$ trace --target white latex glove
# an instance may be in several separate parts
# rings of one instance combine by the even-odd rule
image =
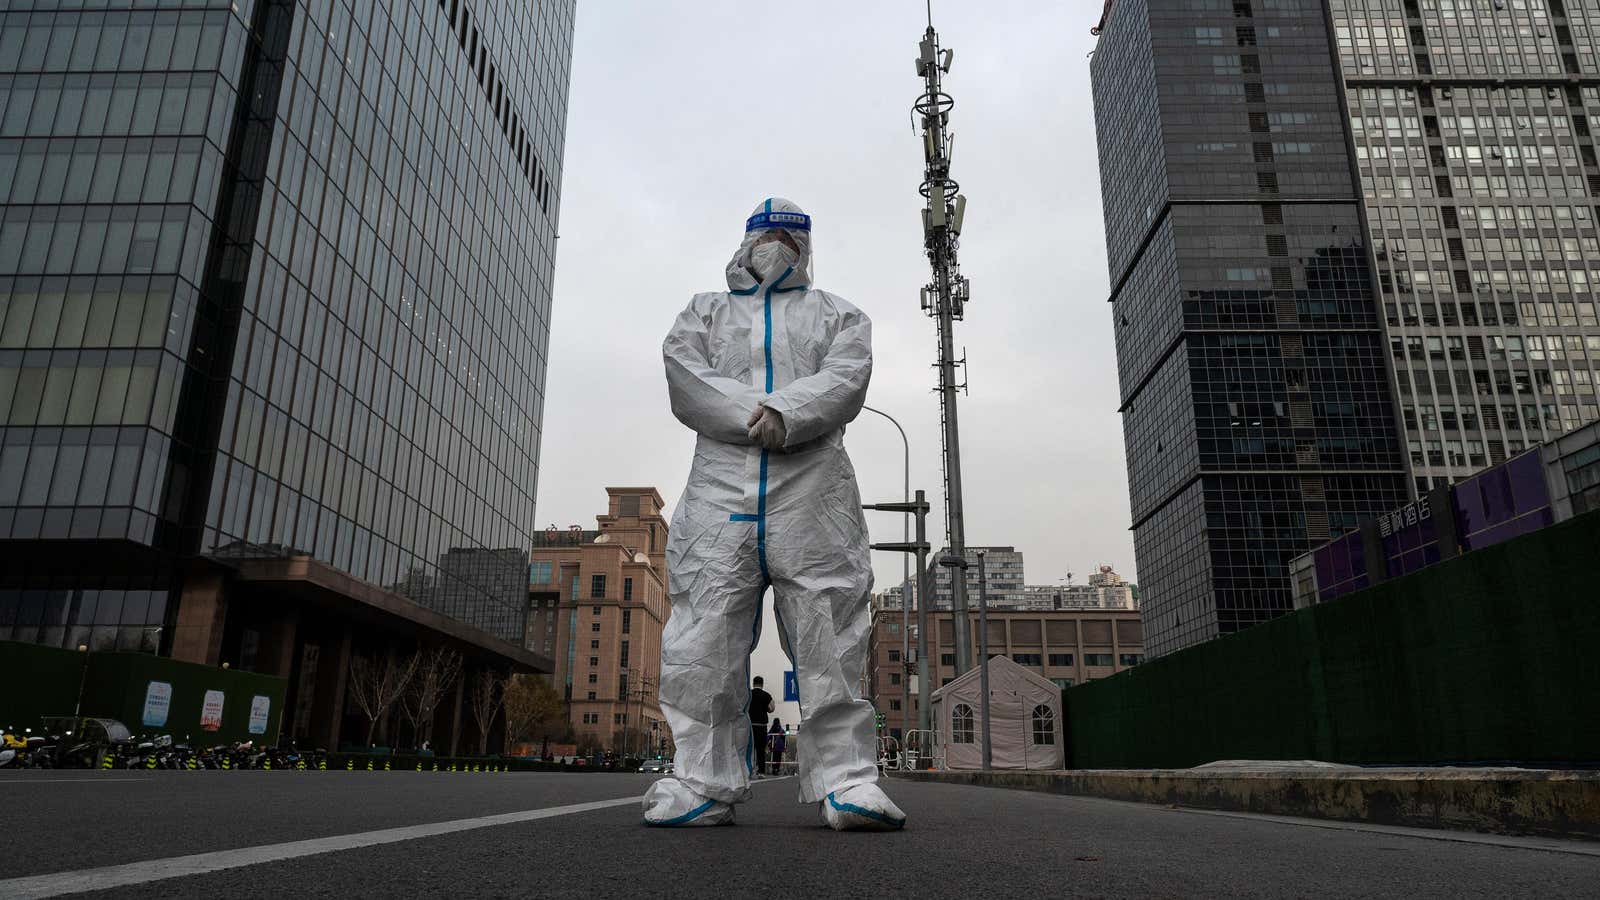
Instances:
[[[783,447],[786,435],[786,428],[780,413],[764,406],[759,406],[753,411],[748,423],[749,427],[748,436],[753,442],[770,450],[778,450]]]

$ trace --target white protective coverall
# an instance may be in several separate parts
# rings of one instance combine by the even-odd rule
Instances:
[[[727,270],[728,291],[698,294],[678,317],[662,346],[672,409],[679,420],[699,434],[691,472],[673,517],[667,553],[671,613],[663,634],[660,700],[676,744],[675,780],[719,808],[748,797],[755,737],[747,714],[750,654],[758,641],[765,588],[773,587],[781,644],[796,668],[802,721],[798,739],[799,796],[804,803],[876,781],[873,708],[857,694],[866,656],[871,578],[868,539],[854,472],[843,445],[844,426],[860,414],[872,368],[869,317],[838,296],[812,288],[810,220],[790,201],[774,198],[759,205]],[[752,272],[751,249],[764,231],[782,227],[800,249],[795,264],[760,281]],[[787,434],[780,451],[753,445],[746,429],[758,404],[781,413]]]

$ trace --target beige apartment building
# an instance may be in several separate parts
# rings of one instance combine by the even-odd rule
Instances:
[[[668,614],[665,552],[668,532],[663,499],[655,488],[607,487],[608,511],[598,517],[596,530],[550,527],[536,537],[530,555],[526,648],[554,659],[553,685],[566,702],[566,713],[581,746],[595,746],[620,752],[663,752],[671,742],[658,702],[661,637]]]
[[[994,610],[988,613],[989,655],[1005,655],[1065,688],[1116,673],[1144,661],[1142,623],[1138,610],[1106,609]],[[868,693],[885,720],[882,734],[897,737],[916,724],[918,698],[914,689],[906,704],[907,668],[903,661],[902,612],[898,609],[876,609],[871,634]],[[955,679],[954,621],[952,612],[928,610],[929,625],[937,635],[937,650],[930,646],[932,690]],[[978,660],[978,615],[972,612],[973,660]],[[909,642],[914,655],[917,643],[913,633]],[[909,620],[915,628],[915,612]]]

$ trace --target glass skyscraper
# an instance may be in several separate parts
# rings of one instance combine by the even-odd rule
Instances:
[[[1321,0],[1120,0],[1112,9],[1091,66],[1132,512],[1147,650],[1153,657],[1264,621],[1294,608],[1287,564],[1296,555],[1371,516],[1406,502],[1408,485],[1387,349],[1333,46]]]
[[[572,0],[508,3],[497,0],[6,0],[0,7],[0,638],[171,653],[171,631],[199,560],[302,554],[521,646],[526,603],[526,548],[531,545],[574,11]],[[516,588],[492,596],[470,586],[440,587],[441,559],[464,550],[501,550]]]
[[[1589,0],[1330,0],[1329,7],[1360,176],[1409,462],[1418,488],[1439,487],[1600,416],[1595,371],[1600,354],[1595,291],[1600,282],[1600,242],[1594,197],[1600,192],[1593,123],[1600,112],[1600,6]]]

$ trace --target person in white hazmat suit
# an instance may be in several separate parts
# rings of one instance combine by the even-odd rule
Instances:
[[[774,197],[758,206],[726,271],[728,291],[696,294],[664,339],[663,352],[672,412],[699,435],[688,484],[673,516],[667,553],[671,613],[663,634],[660,702],[676,743],[674,776],[655,782],[644,796],[644,823],[659,826],[731,824],[734,805],[750,796],[754,740],[747,711],[750,655],[759,638],[765,589],[773,587],[780,643],[796,668],[802,722],[798,739],[799,801],[819,804],[824,822],[835,829],[899,829],[906,817],[877,787],[874,710],[857,692],[866,658],[871,579],[868,539],[853,468],[843,446],[844,428],[863,408],[871,371],[870,321],[865,314],[836,295],[812,288],[810,218],[792,202]]]

